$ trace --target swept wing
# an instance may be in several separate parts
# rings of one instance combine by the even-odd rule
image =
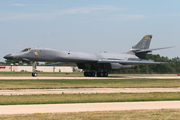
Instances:
[[[129,61],[115,60],[99,60],[98,63],[118,63],[124,65],[152,65],[159,64],[163,64],[166,62],[155,62],[150,60],[148,61],[143,61],[145,60],[141,61]]]

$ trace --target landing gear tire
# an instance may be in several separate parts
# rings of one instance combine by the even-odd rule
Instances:
[[[84,76],[87,77],[88,76],[88,72],[84,72]]]
[[[91,77],[95,77],[95,72],[91,72]]]
[[[37,77],[37,73],[32,73],[33,78],[34,77]]]
[[[95,72],[84,72],[84,76],[87,77],[95,77]]]
[[[97,77],[103,77],[103,72],[97,72]]]
[[[97,72],[97,77],[108,77],[108,72]]]
[[[103,76],[106,77],[108,77],[108,72],[103,72]]]

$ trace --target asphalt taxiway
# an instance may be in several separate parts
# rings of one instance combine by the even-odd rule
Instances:
[[[0,79],[4,79],[8,80],[8,79],[12,80],[25,79],[38,79],[36,80],[41,79],[180,79],[180,76],[111,76],[109,77],[0,77]]]

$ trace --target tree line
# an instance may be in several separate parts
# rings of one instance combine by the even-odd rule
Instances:
[[[171,59],[170,59],[167,57],[161,56],[158,54],[147,54],[147,56],[146,57],[155,61],[156,62],[166,62],[165,64],[151,65],[141,65],[136,67],[138,68],[134,69],[121,70],[115,71],[110,71],[113,73],[122,73],[127,74],[125,73],[130,74],[141,74],[139,73],[146,74],[172,74],[176,73],[174,74],[180,73],[180,59],[179,57],[175,57]]]

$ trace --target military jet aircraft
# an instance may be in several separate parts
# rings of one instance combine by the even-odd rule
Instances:
[[[154,49],[149,49],[150,44],[152,36],[153,35],[145,35],[134,47],[133,45],[132,49],[127,52],[121,53],[85,53],[79,52],[61,51],[44,48],[27,48],[18,53],[14,54],[9,54],[3,57],[6,58],[4,59],[19,61],[32,61],[33,63],[33,71],[32,76],[36,77],[37,76],[36,69],[36,61],[45,62],[56,62],[50,65],[53,65],[74,63],[79,67],[77,68],[82,69],[86,72],[84,72],[84,76],[89,77],[95,77],[96,74],[98,78],[99,77],[107,77],[108,75],[108,71],[111,70],[118,70],[136,68],[138,64],[139,65],[149,65],[162,64],[165,62],[154,62],[153,60],[146,58],[146,54],[153,51],[154,50],[158,50],[162,49],[171,48],[171,47],[158,48]]]

